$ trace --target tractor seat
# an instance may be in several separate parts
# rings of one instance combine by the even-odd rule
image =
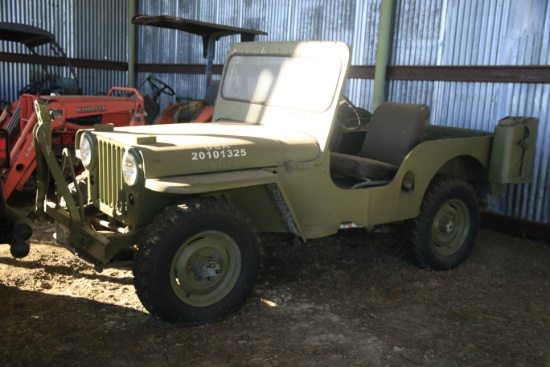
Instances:
[[[156,102],[152,96],[148,94],[144,95],[143,95],[145,115],[145,125],[152,125],[160,111],[160,104]]]
[[[335,177],[342,177],[352,178],[364,183],[357,187],[371,186],[384,184],[392,180],[405,157],[421,140],[426,129],[430,112],[428,106],[424,105],[385,102],[376,109],[370,122],[369,127],[361,148],[357,155],[353,155],[337,153],[331,153],[331,174]]]

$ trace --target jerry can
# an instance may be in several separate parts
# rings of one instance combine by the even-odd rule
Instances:
[[[489,181],[496,183],[526,183],[532,180],[536,142],[538,129],[538,119],[531,117],[505,117],[499,121],[496,127],[492,146],[489,171]]]

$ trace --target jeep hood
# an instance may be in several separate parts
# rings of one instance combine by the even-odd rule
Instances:
[[[118,128],[111,132],[95,131],[95,135],[123,144],[126,149],[133,147],[139,150],[143,158],[145,178],[149,178],[211,172],[278,166],[290,162],[301,162],[314,160],[320,157],[321,150],[315,138],[308,134],[291,130],[252,124],[236,123],[219,123],[197,124],[185,124],[158,125]]]

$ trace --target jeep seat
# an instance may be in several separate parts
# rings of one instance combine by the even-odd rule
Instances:
[[[430,112],[428,106],[424,105],[385,102],[376,109],[373,115],[365,138],[357,156],[338,153],[331,153],[331,173],[334,175],[348,177],[365,181],[371,181],[377,184],[382,184],[392,180],[405,157],[421,140],[426,128]]]

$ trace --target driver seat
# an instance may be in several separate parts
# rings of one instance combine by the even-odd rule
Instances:
[[[371,182],[375,185],[385,184],[393,179],[405,157],[421,140],[425,132],[430,114],[429,107],[425,105],[384,102],[374,112],[361,148],[357,155],[352,155],[337,153],[331,153],[331,173],[338,176],[348,177],[367,182]]]

